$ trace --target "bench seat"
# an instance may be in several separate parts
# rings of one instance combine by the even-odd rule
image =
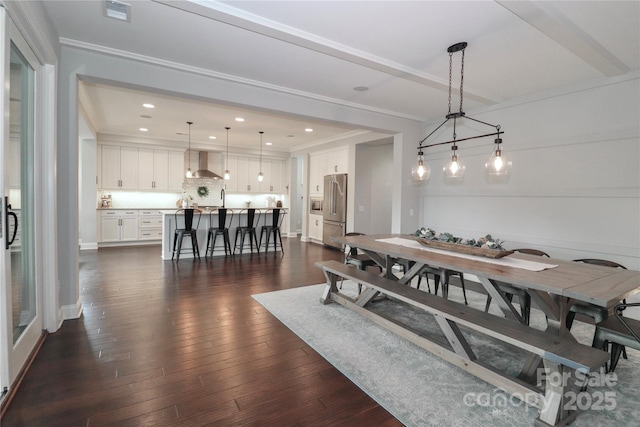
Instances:
[[[325,261],[314,264],[318,267],[328,272],[364,285],[389,296],[417,307],[435,315],[439,315],[453,322],[521,348],[545,359],[585,373],[595,370],[604,365],[608,358],[608,354],[602,350],[586,346],[572,339],[564,339],[550,332],[534,329],[526,325],[481,311],[419,290],[399,283],[393,280],[351,267],[337,261]]]

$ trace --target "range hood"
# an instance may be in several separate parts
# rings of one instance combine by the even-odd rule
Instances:
[[[198,154],[198,169],[193,176],[196,178],[201,178],[218,179],[222,180],[224,178],[219,175],[209,170],[208,169],[208,152],[204,151],[200,151]]]

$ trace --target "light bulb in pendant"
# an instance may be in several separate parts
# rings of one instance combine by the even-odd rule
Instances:
[[[465,167],[463,163],[459,160],[456,153],[457,147],[455,144],[452,148],[454,152],[451,159],[443,169],[444,173],[445,173],[445,177],[450,178],[459,178],[463,177],[465,171]]]
[[[508,174],[511,167],[512,162],[507,159],[503,154],[499,144],[502,142],[501,138],[497,138],[494,143],[498,144],[496,149],[491,155],[487,162],[485,163],[485,167],[489,175],[500,176],[504,176]]]
[[[418,158],[416,166],[412,170],[412,179],[415,181],[424,181],[428,179],[430,175],[430,169],[428,165],[425,165],[422,150],[418,154]]]

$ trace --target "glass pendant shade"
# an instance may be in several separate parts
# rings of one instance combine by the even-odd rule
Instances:
[[[231,176],[230,177],[230,172],[228,168],[229,147],[229,133],[230,127],[225,127],[226,131],[226,168],[224,174],[224,180],[230,180]]]
[[[263,182],[264,178],[264,176],[262,172],[262,148],[263,142],[262,144],[263,131],[259,131],[260,137],[260,156],[259,169],[260,167],[259,173],[257,178],[259,182]]]
[[[454,153],[452,157],[450,162],[447,163],[443,169],[446,178],[459,178],[463,177],[465,171],[465,167],[463,163],[459,160],[457,154]]]
[[[193,122],[187,122],[189,130],[188,139],[188,164],[189,162],[188,168],[185,174],[186,179],[187,178],[193,178],[193,174],[190,167],[191,158],[190,141],[190,129]]]
[[[492,154],[488,160],[485,164],[485,168],[490,175],[503,176],[507,175],[511,167],[512,162],[507,159],[502,153],[501,149],[497,148]]]
[[[418,161],[414,168],[412,168],[412,179],[415,181],[423,181],[428,180],[430,174],[430,170],[429,166],[424,164],[423,152],[420,152],[418,156]]]

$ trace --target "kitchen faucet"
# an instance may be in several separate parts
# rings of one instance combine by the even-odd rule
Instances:
[[[224,210],[225,206],[225,192],[224,188],[222,189],[221,190],[222,207]]]

